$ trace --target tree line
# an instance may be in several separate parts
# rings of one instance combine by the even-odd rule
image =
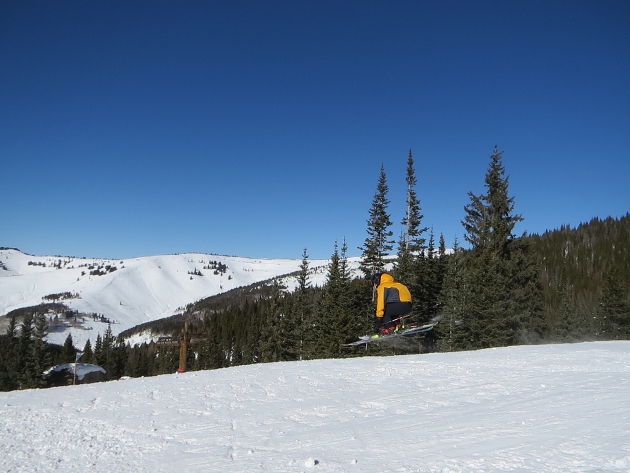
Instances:
[[[405,351],[456,351],[522,344],[590,340],[627,339],[630,335],[630,218],[595,220],[576,229],[565,227],[541,235],[515,234],[515,225],[524,218],[515,211],[515,198],[509,194],[509,180],[502,159],[503,153],[494,147],[481,193],[469,192],[463,222],[465,247],[456,240],[449,251],[442,234],[438,238],[424,225],[420,199],[417,194],[413,153],[408,151],[406,179],[406,208],[401,221],[403,232],[394,240],[385,167],[381,166],[375,193],[368,212],[366,238],[361,247],[360,270],[365,278],[353,278],[348,265],[348,242],[335,242],[323,287],[312,286],[307,248],[303,252],[296,290],[289,292],[274,279],[190,304],[182,314],[135,328],[178,335],[185,319],[201,342],[189,346],[187,364],[189,370],[212,369],[253,363],[390,354],[393,349],[386,346],[366,350],[346,349],[341,346],[372,330],[374,303],[369,276],[385,269],[410,288],[414,301],[413,312],[407,323],[421,324],[440,319],[432,334],[395,349]],[[55,351],[43,341],[44,330],[32,319],[30,327],[13,328],[0,338],[0,390],[36,387],[36,372],[49,362],[68,358],[74,351],[71,340]],[[121,376],[145,376],[174,372],[178,366],[179,348],[151,343],[131,348],[123,341],[133,330],[114,338],[110,328],[104,337],[99,337],[93,351],[88,341],[82,361],[93,361],[106,369],[111,380]]]

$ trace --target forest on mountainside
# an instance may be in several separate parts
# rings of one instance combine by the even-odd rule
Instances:
[[[540,281],[544,289],[544,310],[547,327],[545,341],[574,341],[587,339],[627,339],[630,335],[627,319],[630,309],[630,213],[620,218],[593,219],[574,228],[563,226],[559,229],[530,237],[540,273]]]
[[[303,252],[296,291],[288,292],[274,279],[191,303],[182,314],[138,326],[114,337],[109,329],[104,337],[98,336],[94,348],[88,343],[83,349],[82,361],[106,367],[108,379],[130,376],[148,376],[176,371],[180,359],[177,345],[186,320],[195,339],[186,352],[188,370],[213,369],[253,363],[371,355],[467,350],[522,344],[571,342],[630,338],[630,213],[620,218],[595,219],[576,228],[563,227],[538,235],[514,235],[514,225],[524,218],[515,212],[515,198],[509,195],[509,184],[501,153],[496,147],[490,157],[482,195],[470,192],[464,219],[466,249],[456,241],[452,252],[448,251],[442,234],[436,244],[433,232],[424,227],[411,150],[407,162],[407,206],[402,222],[405,231],[395,243],[392,236],[386,170],[381,166],[376,192],[368,212],[367,236],[361,248],[361,270],[365,278],[353,278],[347,265],[347,242],[335,242],[324,287],[312,287],[307,249]],[[73,360],[75,349],[70,336],[62,348],[44,343],[45,330],[41,314],[28,312],[19,328],[14,317],[5,335],[0,335],[0,391],[43,386],[39,373],[49,365]],[[415,304],[406,324],[424,324],[439,317],[440,321],[433,332],[392,346],[383,344],[365,349],[347,349],[342,346],[373,330],[375,304],[369,276],[387,270],[409,288]],[[141,331],[172,335],[171,343],[153,343],[129,347],[124,338]]]
[[[478,348],[449,333],[449,316],[445,311],[447,289],[442,285],[435,294],[428,294],[438,279],[445,281],[468,250],[458,250],[450,255],[438,247],[432,255],[422,259],[422,271],[430,276],[431,287],[415,287],[429,296],[415,304],[414,323],[426,323],[436,316],[444,317],[435,332],[405,345],[393,348],[385,346],[354,350],[340,348],[340,344],[356,339],[356,334],[371,333],[374,307],[371,284],[365,279],[350,279],[344,276],[344,255],[334,250],[328,284],[320,288],[308,287],[308,269],[301,275],[303,283],[295,292],[285,293],[270,281],[248,298],[243,295],[252,289],[243,288],[191,304],[182,315],[147,324],[156,333],[162,333],[170,328],[174,338],[179,337],[184,320],[188,320],[194,333],[203,334],[204,341],[189,348],[187,364],[190,370],[219,368],[251,363],[307,359],[470,349]],[[505,337],[487,341],[487,346],[533,343],[555,343],[629,338],[630,276],[627,270],[630,266],[630,214],[618,219],[595,219],[574,229],[566,227],[540,235],[518,237],[518,244],[528,246],[535,257],[535,269],[542,295],[536,323],[519,332],[511,341],[505,343]],[[131,354],[127,374],[132,375],[135,368],[140,373],[174,372],[178,364],[178,348],[148,344],[129,350]],[[594,240],[599,241],[595,255],[596,265],[582,264],[573,255],[582,255]],[[569,267],[555,281],[547,277],[559,267],[554,258],[559,252],[566,255],[558,261]],[[152,365],[156,353],[162,353],[161,367]],[[493,329],[490,322],[480,329],[490,335]],[[607,271],[621,266],[625,271]],[[470,337],[472,331],[464,330],[465,337]],[[573,251],[562,253],[566,247],[571,247]],[[509,326],[504,331],[513,333]]]

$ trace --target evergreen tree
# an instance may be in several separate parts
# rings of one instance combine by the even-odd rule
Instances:
[[[206,317],[204,321],[206,327],[207,349],[207,354],[206,367],[209,369],[215,369],[223,367],[224,359],[221,344],[221,332],[222,326],[219,312]]]
[[[33,333],[33,316],[30,312],[25,315],[20,327],[19,335],[21,358],[24,358],[29,348],[32,341]]]
[[[436,315],[440,315],[443,307],[440,295],[444,284],[444,280],[446,276],[448,260],[448,258],[445,240],[443,234],[440,234],[439,245],[437,253],[437,256],[434,261],[435,280],[434,285],[435,291],[437,295],[435,298],[435,303],[432,314]]]
[[[84,363],[90,363],[90,364],[94,362],[94,354],[91,345],[90,339],[88,339],[85,344],[83,350],[83,354],[82,359]]]
[[[136,346],[129,353],[126,365],[125,375],[132,377],[138,377],[139,367],[143,347]],[[147,344],[143,344],[144,347]]]
[[[272,288],[272,296],[266,301],[264,301],[266,307],[264,312],[265,316],[261,335],[260,344],[261,362],[276,362],[282,360],[283,346],[283,342],[281,325],[284,315],[282,310],[280,289],[277,281],[274,281]]]
[[[382,165],[376,192],[373,199],[367,222],[368,226],[367,231],[368,235],[363,246],[358,248],[362,251],[360,267],[367,279],[372,274],[383,271],[386,263],[385,258],[393,248],[393,242],[391,238],[393,234],[389,229],[391,225],[391,221],[388,212],[389,201],[387,197],[388,190],[384,165]]]
[[[107,379],[115,379],[117,371],[117,358],[115,352],[115,339],[110,323],[108,326],[103,336],[101,358],[102,364],[98,364],[104,368],[107,374]]]
[[[7,326],[6,335],[11,338],[13,338],[17,337],[17,322],[16,315],[12,313],[9,317],[9,322]]]
[[[617,266],[613,266],[608,272],[606,279],[601,301],[601,311],[607,322],[606,326],[608,330],[607,338],[614,339],[627,339],[630,334],[630,305],[626,293],[626,286],[621,274],[621,269]]]
[[[446,271],[442,288],[440,295],[440,303],[444,308],[442,314],[443,318],[439,325],[435,329],[439,336],[439,347],[440,351],[453,351],[459,349],[465,349],[469,347],[466,337],[467,333],[464,329],[463,325],[466,318],[467,303],[466,298],[466,273],[464,269],[464,256],[463,251],[459,246],[457,239],[455,239],[453,250],[453,254],[449,256],[446,266]]]
[[[17,320],[14,313],[9,316],[9,322],[5,336],[0,336],[0,391],[8,391],[18,389],[19,385],[18,375],[19,373],[19,354]]]
[[[106,365],[107,366],[106,370],[109,379],[117,379],[124,375],[127,361],[127,346],[123,337],[119,335],[112,343],[111,347],[108,354],[108,359]]]
[[[546,339],[550,341],[559,343],[570,340],[572,329],[575,321],[573,320],[576,312],[576,308],[570,295],[567,285],[566,265],[563,264],[560,270],[560,283],[556,289],[557,293],[556,304],[551,312],[551,316],[547,318],[544,333]]]
[[[73,339],[71,333],[68,333],[63,346],[61,353],[61,359],[62,363],[74,363],[76,356],[76,350],[73,343]]]
[[[437,313],[438,305],[438,300],[442,284],[441,278],[439,272],[439,266],[440,262],[435,247],[435,242],[433,229],[431,229],[427,250],[424,279],[424,297],[422,301],[423,309],[423,315],[424,321],[428,321],[434,318]]]
[[[335,242],[333,254],[328,269],[327,279],[319,308],[317,323],[317,357],[328,358],[340,355],[340,345],[348,341],[356,335],[357,320],[352,318],[350,310],[349,285],[350,281],[346,255],[345,240],[340,257],[337,241]]]
[[[423,235],[428,229],[428,227],[422,227],[422,221],[424,217],[421,212],[420,201],[417,196],[415,189],[417,182],[415,175],[414,162],[411,149],[408,157],[406,178],[407,190],[407,212],[402,221],[402,225],[406,232],[406,236],[405,240],[407,249],[413,254],[419,254],[425,247],[425,240]]]
[[[407,281],[409,284],[415,276],[415,271],[417,267],[416,262],[416,257],[409,249],[407,239],[406,231],[401,231],[398,242],[397,257],[393,269],[393,274],[396,279],[400,281]]]
[[[260,318],[256,310],[256,304],[251,304],[246,299],[241,311],[243,318],[243,324],[244,332],[242,336],[243,340],[242,351],[243,349],[242,360],[243,364],[248,364],[257,362],[260,358],[260,349],[259,351],[261,330]]]
[[[514,206],[514,198],[508,195],[509,178],[505,174],[505,169],[502,162],[502,153],[496,147],[491,157],[490,166],[485,179],[485,186],[487,190],[487,194],[479,196],[469,193],[471,201],[465,208],[467,214],[463,223],[467,233],[464,238],[471,244],[473,249],[481,249],[485,251],[491,251],[495,256],[506,257],[509,244],[514,237],[513,232],[516,223],[523,220],[521,216],[513,214]]]
[[[348,247],[345,237],[341,249],[339,264],[339,273],[342,295],[341,302],[343,305],[343,317],[338,326],[340,333],[340,340],[342,337],[345,343],[354,338],[359,332],[363,332],[363,314],[361,309],[362,305],[356,302],[362,298],[355,294],[356,289],[353,289],[352,280],[352,273],[348,263]],[[360,283],[357,289],[362,293],[367,293]]]
[[[133,377],[140,377],[152,375],[150,364],[151,355],[149,353],[148,344],[144,343],[142,345],[134,347],[134,349],[130,350],[125,369],[125,375]]]
[[[105,361],[103,354],[103,342],[100,332],[96,338],[94,350],[93,355],[93,361],[99,366],[104,367]]]
[[[34,357],[33,343],[34,344],[33,316],[30,312],[25,315],[20,327],[18,351],[18,372],[19,386],[21,389],[37,387],[37,362]]]
[[[302,348],[302,332],[300,328],[300,321],[295,315],[293,302],[293,298],[285,295],[282,298],[282,313],[280,321],[281,355],[280,357],[282,361],[295,361],[300,359]]]
[[[447,250],[444,235],[440,234],[438,253],[439,262],[438,267],[438,276],[441,282],[446,274],[447,254]]]
[[[305,247],[302,256],[302,260],[298,277],[298,284],[294,296],[295,301],[294,308],[297,329],[296,333],[298,342],[298,359],[304,359],[308,345],[313,342],[313,335],[310,327],[312,324],[312,306],[310,296],[310,287],[309,264],[307,250]]]
[[[508,182],[502,162],[502,153],[495,147],[485,179],[486,194],[478,196],[469,192],[470,202],[465,208],[466,216],[462,223],[466,231],[465,239],[471,244],[471,250],[466,253],[465,264],[468,280],[472,282],[467,288],[467,305],[465,327],[472,348],[481,348],[518,343],[525,336],[531,337],[539,331],[540,303],[542,295],[529,246],[522,240],[515,243],[513,232],[516,223],[522,220],[522,216],[513,214],[514,200],[508,193]]]
[[[508,250],[507,271],[507,292],[510,302],[507,321],[507,328],[513,332],[514,336],[509,343],[524,343],[528,344],[539,343],[544,332],[543,307],[543,291],[539,276],[539,268],[529,240],[525,235],[510,242]]]
[[[45,341],[45,337],[47,334],[47,324],[45,316],[43,313],[37,313],[34,318],[34,325],[32,349],[32,354],[35,376],[33,380],[33,387],[42,387],[45,383],[42,376],[43,372],[52,365],[52,358],[47,349],[47,344]]]
[[[415,175],[414,162],[411,149],[409,152],[406,178],[407,190],[407,196],[406,200],[407,206],[406,214],[401,223],[403,228],[398,245],[398,251],[395,269],[394,271],[397,279],[411,286],[418,268],[417,261],[418,256],[422,254],[425,248],[425,241],[423,234],[427,231],[426,227],[422,228],[422,222],[423,216],[421,213],[420,202],[417,196],[415,189],[417,182]]]

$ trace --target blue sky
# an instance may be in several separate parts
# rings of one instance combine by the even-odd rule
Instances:
[[[352,257],[366,238],[366,222],[382,164],[386,170],[393,233],[398,237],[405,210],[405,174],[408,151],[413,150],[424,224],[445,237],[448,246],[463,239],[462,221],[469,191],[481,194],[493,146],[502,150],[516,212],[525,217],[517,232],[541,233],[565,224],[576,226],[595,217],[620,217],[630,211],[630,1],[591,1],[238,1],[29,2],[8,0],[0,3],[0,246],[18,247],[27,253],[120,258],[157,254],[199,252],[270,258],[300,258],[305,247],[311,258],[328,258],[345,237]]]

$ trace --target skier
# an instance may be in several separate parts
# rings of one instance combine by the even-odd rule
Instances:
[[[376,313],[374,323],[375,330],[377,334],[385,334],[394,332],[402,327],[401,316],[410,314],[412,309],[412,300],[411,295],[407,287],[401,283],[395,282],[393,277],[386,273],[377,273],[372,276],[372,282],[377,295]]]

